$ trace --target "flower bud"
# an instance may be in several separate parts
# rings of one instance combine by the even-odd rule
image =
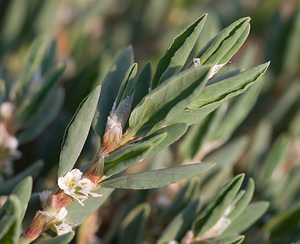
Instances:
[[[117,148],[119,147],[121,139],[123,134],[123,130],[126,124],[131,111],[131,105],[133,96],[127,97],[121,101],[117,108],[115,110],[115,103],[114,105],[111,113],[107,120],[106,126],[105,133],[103,137],[102,149],[103,149],[102,153],[109,153],[113,151]]]

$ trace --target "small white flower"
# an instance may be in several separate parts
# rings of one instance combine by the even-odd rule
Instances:
[[[73,170],[69,172],[63,177],[59,177],[58,181],[58,185],[64,192],[66,194],[72,197],[78,201],[82,206],[84,206],[83,201],[87,199],[90,194],[93,197],[98,197],[102,196],[102,195],[95,193],[91,192],[91,191],[94,187],[94,185],[90,180],[86,178],[82,178],[83,173],[78,169],[73,169]]]
[[[66,217],[68,213],[67,209],[64,207],[57,211],[40,211],[41,214],[49,218],[48,221],[49,226],[51,226],[51,229],[57,233],[57,235],[62,235],[68,233],[72,231],[72,226],[66,221]]]
[[[64,207],[60,209],[61,210],[56,211],[56,218],[61,221],[65,221],[65,219],[68,213],[67,209]]]
[[[200,58],[193,58],[193,61],[194,67],[198,67],[200,64]]]
[[[59,222],[61,223],[54,224],[53,227],[58,236],[68,233],[72,231],[72,226],[65,222]]]

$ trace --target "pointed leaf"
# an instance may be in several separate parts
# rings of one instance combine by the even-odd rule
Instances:
[[[139,205],[129,212],[128,214],[121,223],[119,235],[120,243],[129,244],[139,244],[141,240],[142,234],[148,217],[149,217],[151,209],[149,204],[145,203]]]
[[[87,138],[93,120],[97,105],[101,88],[100,86],[93,90],[90,94],[81,104],[72,119],[66,130],[65,134],[65,138],[63,143],[62,150],[60,156],[58,172],[58,178],[64,175],[73,168],[79,156]]]
[[[39,84],[31,95],[27,97],[18,110],[17,115],[17,124],[20,126],[31,121],[43,108],[45,106],[56,90],[62,77],[65,67],[58,67],[60,68],[55,68],[47,73],[43,80]]]
[[[233,222],[231,224],[225,231],[222,235],[224,237],[242,233],[257,221],[266,211],[269,205],[269,202],[265,202],[261,201],[263,202],[257,202],[250,204],[242,214]]]
[[[25,214],[27,207],[31,194],[33,182],[31,176],[28,176],[15,187],[11,194],[13,194],[17,196],[19,198],[20,202],[20,218],[19,216],[20,221],[22,220]]]
[[[233,76],[217,82],[212,84],[205,87],[199,97],[192,102],[188,107],[188,108],[197,110],[208,105],[224,100],[226,97],[231,96],[232,93],[239,93],[239,94],[245,90],[265,72],[269,64],[270,63],[266,63],[258,66],[249,70],[245,71]]]
[[[164,169],[148,171],[134,174],[111,178],[109,178],[101,182],[100,185],[104,187],[110,187],[126,189],[144,189],[157,188],[165,186],[169,184],[177,182],[184,179],[189,178],[202,173],[210,169],[215,164],[207,163],[199,163],[193,164],[183,166]]]
[[[182,110],[193,100],[198,97],[203,87],[207,80],[210,69],[210,67],[204,66],[199,68],[192,68],[186,71],[182,72],[166,81],[160,86],[147,95],[132,112],[129,121],[130,133],[134,134],[138,133],[143,135],[147,133],[157,124],[164,120],[168,120],[177,115],[176,113],[178,109]]]
[[[233,23],[223,30],[215,37],[203,48],[198,56],[200,59],[201,64],[224,64],[229,61],[234,54],[239,49],[246,39],[249,33],[250,25],[249,27],[250,18],[246,17],[238,20]]]
[[[252,178],[250,178],[248,182],[247,187],[245,191],[245,193],[239,201],[235,204],[234,209],[230,212],[229,216],[228,216],[231,221],[233,221],[240,216],[247,207],[249,204],[254,194],[254,182]]]
[[[139,74],[135,82],[134,95],[132,103],[132,111],[136,106],[143,98],[145,96],[148,94],[150,88],[151,76],[151,67],[150,63],[147,63],[143,68]]]
[[[109,155],[105,160],[105,175],[112,175],[120,172],[137,163],[141,160],[149,157],[155,154],[176,141],[178,139],[185,133],[186,129],[186,125],[182,124],[176,124],[171,126],[165,127],[159,130],[150,136],[145,138],[141,141],[125,146]]]
[[[122,82],[119,90],[118,95],[116,99],[116,108],[120,103],[120,102],[124,100],[127,96],[131,96],[133,92],[134,86],[134,79],[136,75],[137,71],[137,63],[133,63],[129,68]]]
[[[27,128],[24,130],[17,136],[19,144],[20,145],[24,144],[36,138],[57,116],[63,104],[64,96],[64,91],[63,89],[59,89],[56,93],[55,95],[55,99],[51,100],[51,106],[46,106],[46,110],[44,110],[40,116]]]
[[[33,178],[37,177],[43,167],[43,161],[39,160],[26,169],[8,180],[3,184],[0,187],[0,195],[7,195],[11,193],[11,192],[17,184],[18,184],[24,179],[29,176],[30,176]]]
[[[103,204],[113,191],[114,189],[110,188],[100,187],[96,190],[92,192],[94,192],[103,196],[101,197],[90,197],[86,200],[84,202],[84,206],[82,206],[77,202],[79,201],[74,201],[69,205],[67,206],[68,214],[66,217],[67,221],[75,225],[79,225],[86,219],[91,215]]]
[[[164,231],[157,242],[157,244],[169,243],[173,240],[180,240],[183,236],[189,229],[192,224],[193,221],[200,209],[200,201],[201,200],[197,199],[186,206],[172,221]]]
[[[105,129],[106,122],[109,115],[113,106],[113,104],[118,94],[119,89],[128,69],[131,65],[133,61],[133,52],[132,47],[128,47],[117,59],[106,76],[102,84],[101,92],[97,107],[95,118],[93,124],[93,128],[96,133],[101,137],[103,136]]]
[[[243,174],[237,176],[227,184],[219,194],[216,199],[216,200],[210,203],[206,210],[195,223],[194,228],[194,230],[195,236],[199,237],[204,233],[214,226],[224,213],[226,209],[230,206],[233,200],[240,188],[244,178]]]
[[[265,186],[269,181],[274,171],[280,164],[284,163],[286,159],[290,149],[290,140],[288,136],[286,135],[281,135],[276,141],[272,147],[271,151],[269,153],[267,158],[265,162],[260,170],[258,185],[261,187]]]
[[[243,236],[229,236],[231,237],[227,237],[219,239],[219,238],[215,240],[208,242],[211,244],[239,244],[243,243],[245,237]]]
[[[163,223],[170,220],[182,210],[186,207],[188,203],[192,201],[193,198],[197,193],[198,188],[200,184],[199,177],[195,177],[190,180],[186,182],[186,183],[181,189],[172,202],[168,208],[166,208],[164,212],[161,214],[160,219]]]
[[[196,123],[200,121],[210,113],[216,109],[222,104],[223,104],[231,98],[238,95],[242,93],[246,90],[267,70],[268,63],[249,70],[241,73],[237,75],[232,76],[221,81],[213,84],[206,87],[197,99],[187,106],[187,109],[180,112],[175,119],[173,119],[172,123],[186,123],[189,125]]]
[[[157,87],[165,80],[169,78],[180,71],[182,67],[185,63],[190,53],[195,45],[201,31],[206,20],[207,14],[200,17],[181,34],[173,40],[173,42],[164,55],[159,61],[153,79],[151,87],[153,89]]]
[[[224,138],[229,137],[247,116],[253,107],[259,95],[262,88],[263,83],[262,81],[258,81],[258,82],[248,89],[233,105],[228,112],[225,117],[223,121],[220,125],[218,129],[218,131],[214,137],[214,139]]]

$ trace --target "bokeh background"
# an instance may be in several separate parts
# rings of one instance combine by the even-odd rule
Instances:
[[[54,187],[56,183],[56,172],[61,144],[65,128],[82,100],[96,85],[100,84],[118,54],[129,45],[133,46],[136,61],[141,68],[147,61],[151,62],[153,69],[174,36],[203,13],[209,13],[205,28],[209,30],[209,35],[199,40],[197,45],[201,46],[226,26],[241,17],[251,16],[251,30],[249,38],[241,49],[233,58],[231,62],[235,65],[246,52],[251,56],[251,66],[271,61],[263,91],[254,109],[235,133],[238,134],[245,133],[251,136],[255,131],[260,121],[266,119],[272,123],[271,143],[283,132],[292,131],[293,135],[300,135],[300,88],[300,4],[298,0],[160,0],[52,0],[45,1],[34,0],[0,0],[0,75],[9,85],[17,79],[25,59],[26,53],[31,45],[36,39],[45,38],[57,46],[57,61],[67,65],[61,85],[66,91],[65,101],[59,115],[37,139],[20,147],[24,157],[14,162],[14,172],[19,172],[40,158],[46,162],[41,177],[36,181],[35,190]],[[97,144],[91,137],[80,160],[85,161],[91,159]],[[295,151],[300,151],[300,143],[298,138]],[[237,166],[235,171],[243,171],[243,166]]]

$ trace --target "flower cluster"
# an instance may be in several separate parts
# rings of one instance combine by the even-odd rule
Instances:
[[[84,206],[83,201],[87,199],[89,195],[93,197],[101,197],[102,195],[96,193],[90,192],[94,189],[94,185],[90,180],[86,178],[82,178],[83,173],[78,169],[73,169],[64,176],[63,177],[59,177],[58,181],[58,185],[60,189],[64,191],[65,194],[70,196],[75,199],[83,206]]]

